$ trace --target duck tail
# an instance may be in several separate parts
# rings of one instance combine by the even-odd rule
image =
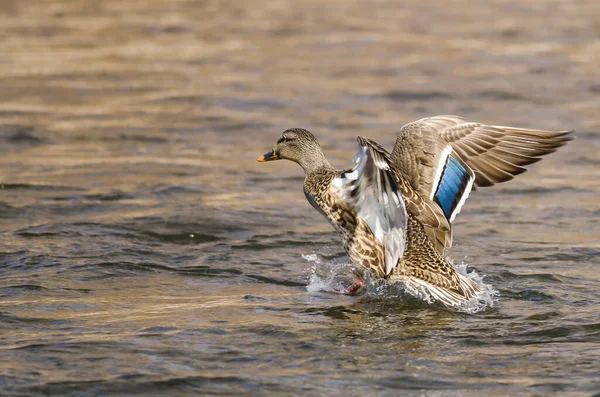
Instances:
[[[472,280],[462,274],[458,274],[459,283],[459,287],[462,291],[462,292],[465,297],[467,301],[478,296],[481,294],[481,289],[479,285]]]

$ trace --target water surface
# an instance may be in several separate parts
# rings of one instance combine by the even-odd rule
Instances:
[[[456,2],[450,7],[423,1],[296,2],[286,1],[57,1],[44,5],[34,1],[5,2],[0,12],[0,147],[0,387],[2,395],[320,395],[592,395],[600,391],[600,211],[599,202],[600,8],[596,2]],[[331,293],[328,276],[344,280],[348,272],[338,238],[303,198],[301,168],[289,162],[258,164],[254,159],[272,147],[281,131],[292,126],[313,129],[334,165],[347,168],[355,150],[355,135],[364,135],[391,149],[397,129],[405,122],[434,114],[458,114],[482,122],[536,128],[577,130],[578,139],[509,183],[474,192],[456,222],[452,259],[480,275],[498,292],[494,305],[474,314],[446,310],[386,289],[361,298]]]

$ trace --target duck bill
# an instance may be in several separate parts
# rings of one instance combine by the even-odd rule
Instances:
[[[276,160],[279,160],[280,158],[275,150],[273,150],[265,154],[257,159],[258,162],[264,162]]]

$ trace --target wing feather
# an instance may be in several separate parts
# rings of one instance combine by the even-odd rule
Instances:
[[[341,189],[343,197],[354,206],[357,212],[357,217],[365,221],[374,235],[384,247],[385,267],[386,276],[390,274],[404,253],[407,222],[407,213],[404,201],[386,151],[380,146],[374,142],[362,137],[358,137],[358,149],[355,159],[356,165],[352,170],[341,175],[342,188]]]
[[[475,186],[482,187],[504,182],[525,171],[524,166],[540,161],[540,157],[553,152],[574,138],[567,136],[573,131],[551,131],[487,125],[481,123],[469,122],[460,116],[443,115],[418,120],[402,127],[391,155],[393,163],[405,174],[418,174],[418,178],[407,178],[412,182],[418,183],[414,188],[429,195],[432,187],[430,182],[435,171],[430,169],[428,162],[422,160],[422,153],[409,153],[416,147],[422,146],[424,152],[436,157],[440,155],[439,147],[449,144],[461,158],[476,174]],[[421,142],[407,145],[411,141]]]
[[[527,166],[540,160],[542,156],[553,152],[573,139],[569,134],[573,131],[552,131],[488,125],[475,122],[469,122],[460,116],[443,115],[421,119],[407,124],[401,128],[391,155],[392,164],[420,197],[433,197],[440,182],[440,169],[443,165],[448,145],[452,148],[453,152],[474,176],[473,188],[491,186],[497,183],[505,182],[526,171]],[[451,224],[444,230],[438,229],[431,223],[426,225],[427,234],[436,236],[438,243],[445,239],[445,245],[436,244],[440,250],[451,245]],[[464,201],[469,192],[459,199]]]

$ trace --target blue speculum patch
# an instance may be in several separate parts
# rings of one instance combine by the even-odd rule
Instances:
[[[464,192],[469,180],[469,174],[465,168],[453,156],[449,156],[443,171],[434,197],[434,201],[439,204],[447,218],[450,219],[452,213],[456,208]]]

